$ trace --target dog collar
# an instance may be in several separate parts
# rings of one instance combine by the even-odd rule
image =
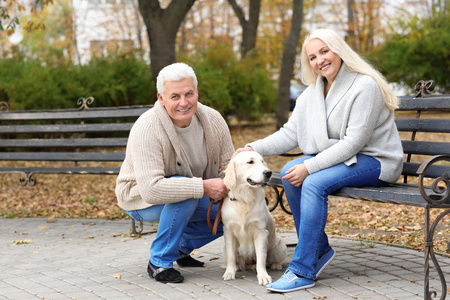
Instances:
[[[229,195],[231,194],[228,194],[229,199],[232,201],[236,201],[238,199]],[[229,188],[228,191],[229,192],[230,192]]]

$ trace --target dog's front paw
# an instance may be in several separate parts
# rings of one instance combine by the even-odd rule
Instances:
[[[226,271],[223,276],[222,279],[226,281],[230,280],[234,280],[235,278],[235,274],[234,272]]]
[[[266,285],[270,283],[272,283],[272,279],[270,275],[266,274],[267,275],[259,275],[257,276],[258,280],[258,284],[261,285]]]

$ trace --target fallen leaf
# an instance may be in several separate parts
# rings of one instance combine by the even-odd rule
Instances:
[[[97,225],[97,223],[93,222],[83,222],[82,225],[91,226]]]
[[[118,274],[113,274],[112,276],[117,279],[120,279],[121,278],[121,274],[117,273]]]
[[[42,227],[38,227],[38,229],[47,229],[50,227],[48,226],[40,226]]]
[[[405,226],[404,225],[405,229],[410,230],[420,230],[423,228],[419,225],[417,224],[413,226]]]
[[[31,243],[33,241],[29,240],[17,240],[13,242],[12,245],[27,244]]]
[[[358,237],[359,235],[359,233],[354,233],[356,234],[350,234],[347,236],[353,238],[354,237]]]
[[[389,232],[396,232],[401,230],[396,227],[391,227],[386,230]]]

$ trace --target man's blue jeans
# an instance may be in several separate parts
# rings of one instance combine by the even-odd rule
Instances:
[[[337,190],[343,187],[382,186],[387,184],[379,179],[381,167],[379,161],[372,157],[364,155],[357,155],[357,163],[347,166],[343,163],[334,166],[317,172],[307,176],[303,183],[300,187],[293,186],[286,180],[282,181],[286,196],[294,218],[298,239],[298,243],[295,249],[293,257],[288,269],[298,275],[311,279],[315,279],[316,275],[314,271],[319,257],[331,248],[328,242],[328,238],[325,232],[328,210],[328,195]],[[302,164],[304,160],[311,158],[313,156],[303,156],[286,164],[281,171],[280,177],[283,177],[290,168],[298,164]]]
[[[179,250],[188,254],[223,235],[223,226],[221,221],[218,227],[216,235],[213,234],[207,223],[207,213],[210,202],[209,197],[205,196],[200,199],[189,199],[179,202],[160,205],[154,205],[145,209],[130,211],[124,211],[137,221],[154,222],[159,220],[159,224],[156,239],[152,242],[150,252],[150,261],[156,266],[166,268],[173,268],[173,263],[179,256]],[[213,224],[216,216],[218,205],[214,205],[211,210],[211,224]]]

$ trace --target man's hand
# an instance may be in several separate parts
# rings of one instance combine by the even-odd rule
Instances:
[[[204,195],[209,197],[214,200],[220,200],[224,198],[228,193],[228,190],[223,181],[223,179],[219,178],[211,178],[213,179],[209,179],[203,180]]]
[[[304,164],[300,164],[292,167],[286,172],[287,174],[281,179],[286,180],[288,180],[292,185],[296,186],[300,186],[308,175],[309,175],[309,173]]]
[[[241,148],[239,148],[237,149],[231,158],[232,159],[239,153],[245,151],[253,151],[253,148],[249,146]]]

